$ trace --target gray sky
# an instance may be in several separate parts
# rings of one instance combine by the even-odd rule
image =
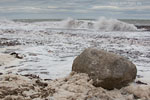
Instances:
[[[23,19],[37,18],[35,19],[42,18],[65,18],[69,17],[78,18],[98,18],[102,16],[110,18],[121,18],[125,19],[129,18],[140,19],[150,19],[150,0],[0,0],[0,18],[18,19],[19,18]]]

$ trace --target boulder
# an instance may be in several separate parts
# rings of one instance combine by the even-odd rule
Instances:
[[[80,73],[85,73],[89,75],[90,79],[94,80],[93,81],[93,85],[97,87],[102,87],[106,89],[108,89],[121,88],[125,86],[130,82],[131,82],[136,78],[137,70],[135,65],[130,61],[129,61],[125,58],[121,56],[108,52],[103,50],[99,50],[94,48],[89,48],[85,50],[84,50],[80,55],[76,57],[74,61],[73,60],[72,71],[74,71]]]

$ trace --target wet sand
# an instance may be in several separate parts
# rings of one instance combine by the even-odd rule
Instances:
[[[150,59],[150,33],[147,31],[117,32],[104,32],[92,30],[80,29],[70,29],[48,28],[52,23],[31,23],[33,24],[25,23],[19,23],[9,22],[1,25],[0,34],[0,99],[8,100],[11,98],[15,98],[27,100],[35,99],[36,100],[45,100],[46,98],[52,100],[91,100],[100,100],[100,98],[103,100],[134,100],[138,99],[145,100],[149,100],[150,94],[150,73],[150,65],[149,67]],[[84,49],[90,47],[96,47],[111,52],[118,54],[125,57],[134,63],[137,67],[138,71],[137,76],[135,81],[128,86],[118,90],[117,89],[109,91],[102,88],[97,88],[92,85],[92,82],[87,75],[83,74],[79,74],[73,73],[71,71],[72,62],[76,56],[80,54]],[[18,57],[13,54],[17,53]]]
[[[87,74],[83,74],[83,73],[78,74],[74,72],[71,72],[70,74],[63,78],[53,79],[55,80],[47,79],[42,79],[38,76],[31,74],[27,74],[23,75],[17,74],[1,73],[0,76],[0,99],[3,100],[53,100],[103,100],[149,100],[150,98],[150,84],[139,81],[138,78],[127,86],[120,89],[108,90],[104,89],[100,87],[95,87],[91,84],[93,84],[92,80],[90,80]],[[3,66],[7,66],[20,61],[14,56],[9,54],[0,54],[0,56],[4,59],[0,59],[0,64]]]
[[[150,85],[141,84],[131,83],[129,86],[121,88],[122,89],[107,90],[100,87],[94,87],[92,84],[92,80],[90,80],[87,74],[79,74],[72,72],[67,77],[53,80],[45,81],[33,75],[24,75],[26,76],[11,74],[0,75],[0,99],[3,100],[51,100],[149,100],[150,98]]]

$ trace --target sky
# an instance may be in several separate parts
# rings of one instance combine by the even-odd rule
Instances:
[[[15,19],[64,19],[70,17],[78,19],[96,19],[103,16],[104,17],[108,18],[125,19],[150,19],[150,0],[0,0],[0,18]]]

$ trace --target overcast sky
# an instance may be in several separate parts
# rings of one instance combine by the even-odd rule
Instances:
[[[35,19],[44,18],[65,18],[69,17],[78,18],[98,18],[102,16],[110,18],[117,18],[128,19],[132,18],[137,19],[150,19],[150,0],[0,0],[0,18],[19,19],[17,18],[26,19],[37,18]]]

